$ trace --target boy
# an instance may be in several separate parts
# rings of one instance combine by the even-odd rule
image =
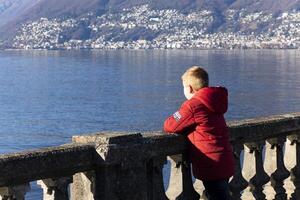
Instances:
[[[188,149],[193,171],[195,178],[202,180],[204,186],[209,200],[226,200],[230,199],[229,191],[228,180],[234,173],[234,160],[231,146],[229,142],[228,128],[223,115],[227,111],[228,103],[227,98],[228,94],[226,89],[222,87],[209,87],[209,80],[208,73],[203,69],[197,66],[195,66],[188,69],[182,76],[184,90],[184,94],[187,99],[178,111],[167,119],[164,124],[164,131],[168,133],[186,134],[189,141],[189,145]]]

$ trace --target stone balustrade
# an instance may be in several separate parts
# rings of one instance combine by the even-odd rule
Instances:
[[[187,142],[184,136],[178,135],[167,135],[160,132],[135,133],[101,132],[90,135],[74,136],[72,144],[20,153],[3,155],[0,156],[0,199],[14,199],[18,200],[25,199],[25,194],[30,191],[30,182],[38,180],[38,184],[43,190],[44,199],[59,200],[71,199],[76,200],[165,200],[169,199],[188,200],[205,199],[205,192],[200,181],[192,179],[190,164],[186,158]],[[300,200],[300,112],[291,114],[272,116],[261,118],[229,122],[230,132],[236,163],[236,172],[230,181],[230,188],[232,199],[274,199],[278,200],[291,199]]]

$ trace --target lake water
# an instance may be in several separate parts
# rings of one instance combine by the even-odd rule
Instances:
[[[221,85],[227,87],[229,91],[229,109],[226,115],[227,120],[249,118],[300,111],[300,50],[257,50],[235,51],[207,50],[140,50],[136,51],[122,50],[114,51],[0,51],[0,152],[4,153],[55,145],[70,142],[72,135],[76,135],[101,131],[140,131],[161,130],[164,119],[178,109],[184,99],[180,76],[188,67],[194,65],[202,65],[209,72],[211,85]]]

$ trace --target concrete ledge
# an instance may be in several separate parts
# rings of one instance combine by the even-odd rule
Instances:
[[[300,113],[289,113],[291,114],[275,115],[266,117],[234,121],[229,122],[228,125],[230,129],[230,134],[232,142],[241,142],[239,143],[248,142],[253,142],[265,140],[271,138],[275,138],[279,136],[285,136],[293,134],[300,134]]]
[[[85,171],[93,169],[95,158],[94,160],[95,150],[93,145],[76,145],[65,145],[57,147],[49,148],[45,148],[37,150],[18,153],[12,154],[0,155],[0,187],[5,186],[16,185],[29,182],[35,180],[57,177],[62,177],[72,175],[77,172]]]

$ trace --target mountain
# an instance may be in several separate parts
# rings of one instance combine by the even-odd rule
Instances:
[[[16,17],[26,13],[27,11],[28,13],[28,9],[34,6],[40,1],[38,0],[0,0],[0,27],[12,20]]]
[[[22,10],[22,12],[14,11],[15,15],[6,17],[5,24],[0,25],[0,40],[7,40],[11,39],[20,27],[23,24],[29,21],[34,21],[40,19],[41,17],[48,18],[66,18],[70,17],[74,18],[82,16],[88,13],[96,13],[96,15],[101,15],[105,13],[115,13],[120,12],[124,9],[129,9],[133,7],[148,4],[153,9],[175,9],[187,13],[193,10],[200,10],[205,9],[214,10],[218,13],[220,13],[235,1],[233,0],[39,0],[34,3],[31,3],[35,0],[1,0],[7,2],[12,1],[16,1],[15,4],[19,5],[18,10]],[[222,23],[222,20],[216,20],[216,24]],[[4,17],[0,12],[0,18]],[[14,9],[12,6],[10,10]]]
[[[76,17],[88,12],[92,12],[103,13],[106,0],[41,0],[32,7],[25,13],[19,16],[17,20],[32,20],[37,19],[41,17],[53,18],[54,17]]]
[[[20,5],[16,7],[11,6],[15,13],[21,10],[17,8],[25,9],[25,13],[19,14],[19,18],[27,16],[27,19],[33,19],[37,17],[56,17],[74,15],[79,15],[85,12],[102,12],[110,10],[111,11],[118,11],[123,9],[145,4],[149,4],[152,8],[161,9],[171,8],[186,11],[193,9],[206,9],[222,11],[228,8],[239,9],[245,9],[251,11],[265,11],[271,13],[281,11],[285,11],[293,9],[300,9],[300,0],[0,0],[0,6],[2,1],[5,4]],[[31,9],[26,10],[26,8],[31,7]]]
[[[95,12],[99,14],[110,11],[111,12],[117,12],[125,8],[129,8],[145,4],[149,4],[152,8],[161,9],[177,9],[183,11],[187,11],[193,9],[212,9],[223,10],[235,0],[212,0],[208,1],[204,0],[133,0],[0,0],[0,18],[2,22],[0,26],[9,21],[12,23],[16,24],[30,20],[35,20],[42,17],[50,18],[57,17],[70,17],[79,16],[88,12]]]
[[[0,0],[0,45],[2,40],[4,44],[10,46],[13,40],[18,36],[24,38],[26,34],[37,34],[35,30],[40,28],[39,35],[42,30],[49,31],[48,25],[60,31],[55,33],[58,41],[63,42],[74,39],[83,40],[97,40],[101,38],[108,40],[128,41],[135,40],[142,38],[149,40],[168,34],[174,34],[173,30],[179,30],[176,28],[189,29],[196,27],[201,34],[227,32],[248,34],[269,32],[270,35],[274,35],[271,30],[279,27],[287,20],[279,17],[285,12],[298,13],[300,9],[300,0]],[[298,25],[298,15],[293,14],[287,18]],[[160,27],[162,23],[150,20],[164,20],[164,28],[156,29],[151,29],[152,25]],[[148,21],[151,26],[146,26],[142,24],[137,25],[137,23],[140,19]],[[166,19],[170,14],[175,19]],[[73,20],[74,24],[70,25],[68,20]],[[109,22],[114,22],[116,26],[111,26]],[[171,22],[172,26],[166,26],[167,22]],[[141,12],[148,16],[146,19]],[[130,19],[137,16],[139,19]],[[62,26],[62,24],[69,24],[68,26]],[[160,16],[162,12],[166,16]],[[125,17],[127,21],[121,20]],[[147,8],[142,6],[147,4]],[[132,12],[135,8],[139,8]],[[50,40],[54,41],[54,37]]]
[[[57,17],[68,17],[79,16],[83,14],[88,12],[92,12],[103,13],[105,2],[107,0],[44,0],[0,0],[0,20],[0,39],[9,37],[24,23],[29,21],[33,21],[42,17],[52,18]]]
[[[298,0],[238,0],[232,4],[231,8],[236,9],[245,9],[249,12],[256,12],[263,11],[269,13],[274,13],[287,11],[294,10],[299,10],[300,8],[300,1]]]

